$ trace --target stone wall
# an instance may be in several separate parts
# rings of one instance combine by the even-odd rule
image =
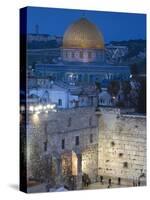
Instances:
[[[119,177],[121,178],[121,182],[127,185],[126,181],[133,182],[133,180],[137,180],[142,173],[146,174],[146,117],[141,115],[133,114],[134,110],[122,110],[114,108],[101,108],[99,112],[95,112],[94,108],[82,107],[84,108],[69,109],[62,110],[55,113],[53,112],[48,114],[44,113],[37,115],[32,114],[28,119],[27,134],[27,168],[28,177],[35,177],[33,176],[45,177],[49,174],[50,168],[54,173],[58,180],[52,180],[60,183],[58,177],[62,172],[62,156],[66,154],[74,155],[77,159],[77,165],[78,175],[76,180],[81,183],[81,176],[83,172],[89,175],[91,182],[95,182],[100,175],[107,179],[111,177],[112,181],[116,182]],[[55,168],[53,165],[53,171],[51,168],[52,161],[55,162]],[[73,171],[76,169],[75,163],[72,163]],[[79,190],[81,185],[77,184]],[[63,145],[62,144],[63,139],[65,141]],[[71,174],[74,175],[75,171]],[[79,137],[77,141],[75,140]],[[70,160],[75,160],[71,158]]]
[[[123,181],[129,181],[133,183],[133,180],[137,180],[142,173],[146,173],[146,120],[145,116],[139,115],[126,114],[117,109],[110,109],[104,108],[106,109],[101,109],[99,117],[99,131],[98,164],[98,174],[107,177],[113,177],[116,182],[119,176]]]
[[[35,158],[38,159],[38,166],[42,162],[42,158],[46,155],[52,156],[61,160],[61,156],[67,152],[72,152],[76,154],[77,158],[81,155],[82,162],[80,167],[84,173],[88,173],[92,181],[94,180],[97,175],[98,168],[98,119],[95,113],[95,108],[85,108],[67,109],[56,112],[47,113],[43,114],[35,115],[34,114],[29,117],[27,133],[28,133],[28,148],[27,146],[28,152],[28,173],[31,177],[33,174],[32,170],[34,166],[33,161],[35,161]],[[35,144],[39,146],[38,153],[39,157],[36,155],[34,159]],[[79,137],[79,144],[76,144],[76,137]],[[64,148],[62,148],[62,142],[64,139]],[[60,169],[61,174],[62,169]]]
[[[98,173],[98,144],[93,145],[95,146],[91,145],[93,146],[87,148],[82,154],[82,172],[88,174],[91,181],[92,182],[96,182]]]

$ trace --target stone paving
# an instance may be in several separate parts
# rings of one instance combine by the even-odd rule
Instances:
[[[105,189],[116,188],[131,187],[133,186],[129,185],[131,186],[127,185],[120,185],[112,183],[110,187],[108,187],[108,183],[103,183],[103,184],[99,182],[95,182],[97,183],[93,183],[88,186],[89,187],[85,187],[82,189],[86,190],[93,189]]]
[[[44,184],[35,185],[37,186],[28,187],[27,192],[30,193],[36,193],[43,192],[47,192],[46,188],[46,184],[42,183]]]
[[[118,188],[133,187],[133,186],[130,181],[130,183],[129,183],[120,185],[112,183],[110,187],[108,187],[108,183],[106,182],[105,182],[102,184],[101,182],[98,182],[90,184],[89,183],[88,187],[86,186],[81,189],[86,190],[88,190],[93,189],[91,190],[100,189],[105,189]],[[46,186],[46,184],[42,183],[44,184],[35,185],[37,186],[28,187],[28,193],[32,193],[45,192],[52,192],[67,191],[65,190],[59,190],[59,189],[57,190],[53,188],[52,188],[48,190]]]

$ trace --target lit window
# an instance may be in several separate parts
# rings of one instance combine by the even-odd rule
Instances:
[[[75,139],[75,144],[78,145],[79,145],[79,136],[76,136]]]

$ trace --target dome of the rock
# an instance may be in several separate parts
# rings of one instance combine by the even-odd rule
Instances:
[[[102,33],[101,33],[95,25],[85,18],[81,18],[72,24],[71,24],[66,31],[63,38],[63,48],[81,48],[92,49],[90,48],[99,49],[104,49],[104,41]]]

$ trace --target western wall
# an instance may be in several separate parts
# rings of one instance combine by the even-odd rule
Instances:
[[[141,181],[143,178],[143,183],[140,184],[146,184],[146,177],[145,179],[146,171],[146,117],[142,115],[137,114],[130,112],[131,110],[112,109],[108,108],[101,108],[99,118],[99,131],[98,154],[98,175],[102,175],[105,177],[113,178],[111,179],[116,183],[120,177],[122,184],[131,184],[136,181],[141,177]]]
[[[54,184],[58,184],[67,181],[61,177],[67,177],[67,173],[70,175],[76,176],[76,186],[78,185],[77,189],[81,189],[82,185],[82,177],[83,173],[87,173],[92,183],[100,180],[100,176],[103,176],[105,182],[111,177],[112,182],[117,183],[119,177],[121,180],[121,184],[127,185],[138,179],[141,176],[145,177],[146,173],[146,117],[142,115],[134,114],[129,110],[123,110],[115,108],[111,108],[103,107],[96,111],[95,108],[84,108],[68,109],[50,113],[42,113],[38,115],[32,114],[28,117],[27,134],[27,160],[28,178],[33,177],[45,180],[54,176]],[[143,178],[144,182],[141,184],[146,185],[146,178]]]

